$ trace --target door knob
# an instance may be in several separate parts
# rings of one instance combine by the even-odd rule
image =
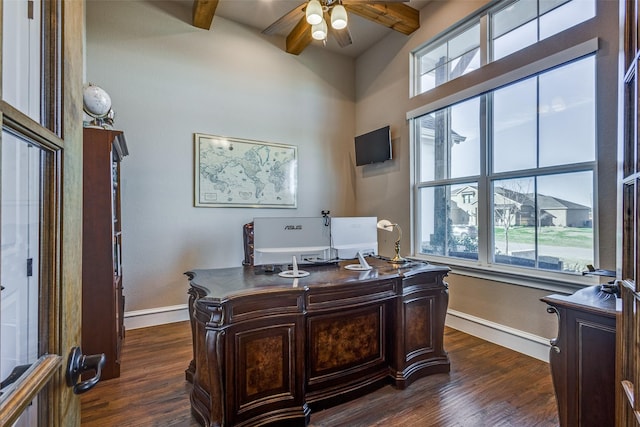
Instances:
[[[90,356],[83,355],[80,347],[73,347],[69,355],[66,376],[66,381],[68,386],[73,388],[74,394],[81,394],[91,389],[99,382],[101,375],[101,371],[105,364],[106,358],[104,354],[88,355]],[[84,381],[78,382],[82,374],[91,371],[95,371],[95,375],[91,378]]]

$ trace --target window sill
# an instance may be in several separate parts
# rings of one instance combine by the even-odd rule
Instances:
[[[555,293],[570,294],[586,287],[601,284],[605,278],[566,273],[555,273],[538,270],[517,269],[502,265],[484,266],[477,263],[454,259],[420,255],[410,257],[415,260],[426,261],[435,265],[443,265],[448,266],[453,274],[525,287],[544,290]]]

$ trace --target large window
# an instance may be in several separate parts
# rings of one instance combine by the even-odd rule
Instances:
[[[420,253],[477,260],[479,244],[489,248],[489,262],[562,271],[580,272],[593,262],[593,212],[595,153],[595,61],[592,55],[414,119],[419,149],[418,185]],[[485,222],[479,221],[480,200],[490,200]],[[482,172],[482,153],[490,153],[486,174]],[[487,233],[479,234],[477,228],[487,226]]]
[[[588,52],[556,52],[561,59],[532,71],[521,67],[503,83],[483,85],[472,98],[448,94],[449,103],[433,102],[437,109],[420,108],[411,118],[414,149],[416,154],[415,175],[414,253],[455,263],[513,268],[531,268],[564,273],[580,273],[596,260],[594,224],[597,174],[597,64],[595,49]],[[488,43],[478,43],[479,49],[465,49],[469,57],[482,56],[482,45],[493,51],[493,58],[505,57],[514,51],[536,43],[595,15],[595,7],[592,1],[521,1],[502,4],[486,12],[488,20],[472,20],[488,26]],[[444,60],[444,55],[439,56],[447,71],[432,67],[431,73],[422,73],[415,82],[425,91],[453,78],[451,60]],[[424,66],[426,59],[447,46],[476,27],[475,23],[463,31],[457,30],[417,51],[414,60]],[[580,14],[572,14],[577,2],[583,6]],[[563,19],[569,12],[571,20]]]

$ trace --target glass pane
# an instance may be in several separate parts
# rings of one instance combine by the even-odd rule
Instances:
[[[543,176],[537,178],[538,234],[538,254],[539,268],[552,269],[559,269],[565,272],[571,272],[580,273],[586,270],[586,264],[594,264],[594,249],[592,216],[593,196],[593,176],[591,171],[575,173]]]
[[[635,229],[636,225],[635,202],[634,197],[636,192],[633,185],[624,185],[623,192],[623,225],[622,270],[622,280],[637,280],[636,271],[635,248],[636,240],[635,236],[637,236]]]
[[[40,81],[41,61],[40,10],[41,2],[32,2],[33,9],[33,19],[28,18],[28,2],[25,0],[3,1],[2,40],[2,98],[7,102],[37,122],[40,122],[40,110],[41,88]]]
[[[452,60],[450,65],[451,69],[450,73],[449,80],[451,80],[460,76],[468,73],[476,69],[480,68],[480,48],[475,49],[467,52],[461,56],[456,58]]]
[[[535,1],[529,0],[519,0],[494,13],[491,18],[492,30],[492,37],[495,39],[521,26],[537,17],[537,5]]]
[[[436,179],[443,179],[478,175],[480,170],[480,98],[473,98],[454,106],[425,115],[416,120],[416,132],[419,136],[420,152],[420,181],[424,182]]]
[[[493,172],[499,172],[535,168],[537,163],[537,91],[535,78],[531,78],[521,82],[496,90],[493,95],[493,146],[492,155]]]
[[[539,120],[540,138],[540,158],[539,163],[541,167],[555,165],[576,163],[595,160],[595,125],[596,121],[595,112],[595,60],[593,56],[555,69],[539,76],[540,112]]]
[[[494,38],[492,48],[492,57],[494,61],[502,58],[537,42],[537,24],[535,20],[499,37]]]
[[[563,5],[552,10],[548,13],[544,14],[543,13],[556,5],[556,3],[562,3],[562,0],[548,0],[541,2],[541,7],[550,8],[545,11],[541,10],[540,23],[540,40],[547,38],[589,19],[595,17],[595,0],[575,0],[568,2]]]
[[[0,380],[4,382],[12,375],[18,375],[38,359],[39,331],[38,309],[39,305],[39,261],[41,196],[40,195],[40,150],[4,131],[2,135],[1,227],[1,246],[0,253],[1,261],[0,282],[2,286],[0,305]],[[17,424],[21,426],[32,425],[30,419],[36,420],[35,402]],[[6,385],[2,389],[2,394],[11,392],[12,384]]]
[[[475,49],[480,46],[480,27],[478,23],[453,38],[449,42],[448,57],[451,58],[459,57],[465,53]]]
[[[443,66],[438,69],[434,70],[420,76],[420,86],[417,93],[423,93],[436,87],[436,75],[442,74],[446,72],[446,66]]]
[[[638,108],[638,102],[640,102],[640,85],[638,79],[638,71],[640,68],[640,63],[636,65],[633,76],[628,84],[625,84],[625,105],[623,115],[625,123],[625,139],[623,143],[624,169],[625,177],[634,172],[634,162],[636,172],[640,172],[640,118]]]
[[[635,147],[637,142],[635,135],[636,127],[638,123],[636,119],[636,110],[635,101],[637,97],[637,75],[633,74],[632,78],[624,85],[624,97],[623,124],[624,128],[623,153],[623,176],[628,177],[634,173],[636,167],[640,167],[640,165],[636,166]]]
[[[451,162],[450,173],[450,177],[454,178],[478,175],[480,172],[480,149],[481,141],[480,136],[481,132],[480,113],[480,98],[476,97],[451,107],[451,126],[448,130],[448,136],[450,143],[450,156]]]
[[[478,187],[476,182],[467,184],[440,186],[420,189],[420,203],[421,217],[419,222],[421,238],[419,252],[425,254],[443,255],[478,260],[477,199]]]
[[[480,67],[480,55],[479,51],[480,37],[480,28],[478,23],[458,35],[445,42],[418,53],[415,57],[419,60],[420,68],[420,84],[419,93],[425,92],[452,79],[460,76]]]
[[[535,201],[535,182],[533,177],[517,179],[501,180],[492,183],[492,209],[494,229],[494,262],[529,267],[535,267],[536,218]]]
[[[428,72],[448,62],[447,53],[447,47],[445,43],[434,47],[425,52],[420,54],[421,74]]]
[[[572,0],[539,0],[539,14],[542,15],[563,4],[565,4],[571,1]],[[573,3],[577,3],[574,0]]]
[[[633,275],[634,287],[637,293],[638,290],[640,277],[638,277],[640,270],[640,242],[637,237],[640,230],[640,177],[635,182],[636,199],[635,200],[635,217],[633,226],[635,229],[635,233],[628,238],[633,241],[635,245],[635,257],[633,269]]]
[[[593,176],[591,171],[584,172],[495,181],[493,185],[493,203],[495,262],[520,266],[576,273],[584,271],[587,264],[593,264],[593,230],[592,221]]]

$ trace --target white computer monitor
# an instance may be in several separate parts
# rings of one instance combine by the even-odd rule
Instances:
[[[356,259],[359,251],[365,256],[378,254],[377,227],[377,217],[331,217],[331,228],[332,248],[336,257],[340,259]]]
[[[254,219],[254,265],[276,265],[291,264],[294,255],[298,264],[312,264],[330,261],[331,257],[330,227],[323,217],[262,217]]]

